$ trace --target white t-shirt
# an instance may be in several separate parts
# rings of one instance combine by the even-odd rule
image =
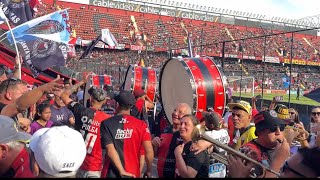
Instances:
[[[218,141],[222,143],[227,145],[230,141],[230,138],[226,129],[223,129],[219,130],[205,131],[205,134]],[[226,167],[224,164],[220,163],[212,163],[214,164],[210,164],[209,171],[209,177],[212,178],[224,178],[226,175]],[[219,152],[219,154],[226,154],[226,152],[224,149],[217,147],[217,149]]]

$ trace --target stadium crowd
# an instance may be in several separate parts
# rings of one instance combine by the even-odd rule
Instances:
[[[182,102],[172,109],[172,121],[168,120],[161,109],[157,108],[155,117],[150,116],[153,112],[154,105],[143,89],[135,89],[133,93],[106,85],[102,88],[92,86],[88,92],[84,92],[83,87],[92,74],[85,75],[82,80],[75,84],[71,83],[58,77],[53,81],[28,91],[26,82],[3,74],[0,90],[1,113],[0,117],[1,177],[75,177],[82,178],[105,177],[174,177],[178,178],[227,177],[319,177],[320,115],[320,107],[313,107],[311,115],[311,120],[304,124],[300,121],[298,111],[278,103],[275,99],[259,111],[256,106],[257,98],[252,98],[252,102],[241,101],[233,102],[230,98],[223,116],[213,111],[203,112],[201,119],[196,118],[188,104]],[[202,133],[258,162],[263,163],[262,167],[236,154],[231,153],[221,145],[199,138]],[[89,97],[86,105],[84,105],[84,93],[88,93]],[[151,163],[156,162],[156,170]],[[159,104],[157,98],[154,103]]]

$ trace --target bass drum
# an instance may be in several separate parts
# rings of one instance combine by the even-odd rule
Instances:
[[[145,90],[146,94],[150,98],[152,102],[154,102],[157,88],[157,81],[156,70],[152,68],[148,67],[148,68],[135,65],[130,65],[127,70],[124,83],[124,90],[133,91],[137,89],[141,89]]]
[[[167,118],[172,125],[172,117],[171,115],[175,107],[180,103],[186,103],[193,109],[193,113],[200,121],[203,111],[213,110],[221,115],[223,114],[226,103],[226,93],[225,89],[226,81],[225,77],[216,65],[213,60],[207,57],[202,57],[198,58],[176,58],[168,60],[163,67],[160,74],[160,91],[161,101]]]

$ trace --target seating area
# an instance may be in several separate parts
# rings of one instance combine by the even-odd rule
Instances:
[[[76,30],[77,36],[85,40],[94,40],[103,28],[109,28],[119,43],[127,45],[135,45],[152,47],[155,51],[142,52],[136,51],[122,51],[116,50],[98,49],[89,56],[90,59],[99,62],[100,65],[95,66],[95,70],[102,72],[116,73],[117,66],[125,67],[129,64],[138,63],[140,59],[144,59],[148,66],[159,68],[168,58],[167,50],[172,49],[179,49],[187,47],[187,34],[189,33],[191,38],[191,42],[197,55],[205,55],[213,57],[218,60],[222,55],[222,41],[231,41],[237,39],[255,37],[275,33],[283,33],[279,30],[276,30],[237,26],[215,22],[208,22],[164,16],[145,14],[114,9],[99,8],[91,6],[82,6],[74,4],[60,2],[54,7],[50,4],[44,4],[42,12],[50,13],[56,10],[70,7],[69,13],[71,27]],[[233,55],[234,58],[225,60],[224,65],[224,70],[226,75],[240,76],[241,68],[236,58],[243,56],[254,57],[261,60],[264,54],[264,37],[259,38],[242,41],[225,42],[225,54]],[[293,47],[293,58],[319,62],[319,53],[317,47],[320,47],[320,42],[319,37],[301,34],[294,34]],[[281,58],[290,58],[291,52],[291,34],[279,34],[279,35],[267,37],[265,50],[267,56]],[[318,67],[293,65],[292,72],[300,74],[293,78],[294,84],[301,83],[309,90],[320,85],[319,80]],[[282,88],[282,83],[281,78],[288,68],[288,64],[273,64],[267,63],[265,77],[272,82],[270,88]],[[262,84],[262,66],[261,61],[251,60],[245,60],[243,66],[248,71],[249,75],[254,73],[255,79]],[[69,60],[68,67],[73,69],[77,64],[76,60],[84,50],[78,50],[77,56]],[[106,63],[109,67],[104,69]]]

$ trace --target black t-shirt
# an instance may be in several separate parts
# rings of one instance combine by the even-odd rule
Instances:
[[[200,153],[196,155],[194,154],[195,152],[190,151],[190,146],[192,145],[192,141],[191,141],[184,145],[184,147],[182,155],[184,160],[186,164],[186,166],[189,166],[196,170],[198,172],[195,178],[208,178],[209,166],[210,160],[207,151],[203,151]]]

